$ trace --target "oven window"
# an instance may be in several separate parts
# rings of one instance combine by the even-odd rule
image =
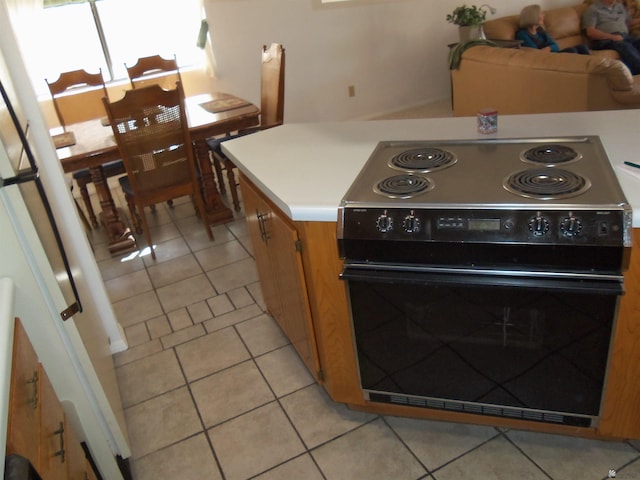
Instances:
[[[450,285],[357,281],[349,280],[349,287],[353,324],[362,386],[364,390],[522,408],[596,416],[599,412],[613,321],[618,297],[612,294],[577,293],[570,291],[476,285]]]

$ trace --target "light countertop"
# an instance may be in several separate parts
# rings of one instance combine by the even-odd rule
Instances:
[[[546,137],[599,135],[629,203],[633,209],[633,226],[640,229],[640,178],[618,168],[625,161],[640,163],[640,110],[619,110],[615,111],[525,115],[504,115],[499,117],[497,134],[483,135],[476,133],[476,117],[312,123],[288,124],[222,143],[223,150],[245,175],[294,221],[336,221],[339,202],[380,140],[425,140]]]

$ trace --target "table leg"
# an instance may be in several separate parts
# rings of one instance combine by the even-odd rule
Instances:
[[[131,251],[137,248],[135,239],[129,228],[121,221],[105,176],[102,166],[98,166],[90,169],[92,179],[100,202],[101,208],[100,219],[107,232],[109,239],[109,249],[112,254],[123,253]]]
[[[238,188],[234,170],[235,166],[229,159],[225,159],[225,168],[227,172],[227,177],[229,184],[233,202],[234,210],[236,211],[240,211],[240,205],[238,193]]]
[[[233,212],[227,207],[223,203],[216,187],[215,180],[211,163],[209,156],[209,149],[206,141],[195,141],[194,148],[200,170],[203,193],[206,211],[206,217],[210,224],[217,224],[227,222],[233,219]]]
[[[218,180],[218,185],[219,193],[223,195],[226,193],[226,190],[224,182],[222,169],[220,160],[214,153],[210,151],[209,153],[215,172],[216,179]]]

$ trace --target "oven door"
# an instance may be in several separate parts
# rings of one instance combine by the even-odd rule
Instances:
[[[386,266],[346,265],[341,277],[347,281],[361,384],[367,400],[453,410],[583,426],[595,426],[599,414],[613,324],[622,287],[622,277],[589,275],[543,274],[445,269],[398,268]]]

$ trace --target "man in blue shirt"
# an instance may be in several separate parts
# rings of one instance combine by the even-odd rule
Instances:
[[[629,36],[629,27],[640,23],[640,19],[631,19],[624,5],[614,0],[597,0],[583,12],[582,23],[585,33],[591,42],[591,48],[595,50],[610,49],[616,50],[633,75],[640,74],[640,37]]]

